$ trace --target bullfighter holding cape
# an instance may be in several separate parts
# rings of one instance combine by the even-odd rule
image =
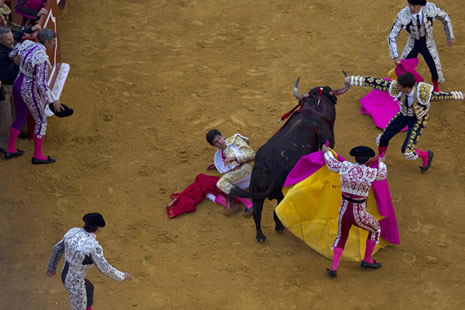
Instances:
[[[373,159],[366,164],[352,163],[348,162],[334,151],[330,150],[325,155],[321,150],[302,157],[289,174],[283,188],[284,198],[276,209],[276,213],[286,228],[302,240],[313,249],[328,258],[333,258],[336,266],[335,270],[340,259],[355,261],[362,261],[362,267],[374,267],[378,266],[371,258],[372,254],[389,244],[399,244],[399,238],[396,218],[386,178],[385,164]],[[353,217],[351,222],[344,218],[344,212],[338,212],[339,207],[350,203],[353,209],[358,211],[359,217]],[[353,184],[356,188],[352,192],[356,191],[358,199],[353,198],[351,191],[347,191]],[[356,179],[352,185],[344,181],[346,177],[352,177]],[[341,199],[341,188],[344,195],[352,200],[357,202]],[[348,233],[351,225],[356,225],[352,229],[352,234]],[[363,173],[351,173],[353,166],[357,172]],[[332,248],[336,249],[333,256]],[[339,174],[331,172],[338,170]],[[329,274],[335,276],[335,271]]]

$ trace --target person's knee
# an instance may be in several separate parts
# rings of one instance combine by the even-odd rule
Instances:
[[[377,142],[378,146],[383,147],[388,146],[389,142],[390,139],[383,133],[378,136]]]

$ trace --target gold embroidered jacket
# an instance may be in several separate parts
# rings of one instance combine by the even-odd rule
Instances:
[[[421,82],[414,86],[414,103],[409,109],[413,108],[413,114],[419,119],[423,118],[429,111],[431,101],[450,100],[464,100],[464,94],[460,91],[447,91],[433,92],[433,85]],[[398,91],[396,86],[397,82],[396,80],[390,81],[378,78],[361,76],[351,76],[351,85],[356,86],[369,86],[382,91],[386,91],[394,98],[398,101],[401,113],[406,116],[412,116],[414,115],[409,115],[404,96],[401,96],[402,92]]]

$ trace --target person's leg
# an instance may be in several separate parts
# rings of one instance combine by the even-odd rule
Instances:
[[[402,130],[407,124],[407,118],[399,111],[389,122],[383,132],[378,138],[377,140],[379,156],[383,156],[386,152],[389,144],[390,139]]]
[[[336,277],[337,273],[338,266],[344,250],[345,246],[353,221],[352,203],[348,201],[343,199],[341,202],[338,219],[338,231],[335,239],[333,243],[333,260],[331,268],[327,270],[331,277]]]
[[[436,63],[430,52],[426,46],[426,42],[423,48],[422,48],[420,52],[429,68],[431,73],[433,86],[434,86],[433,91],[435,92],[439,92],[440,90],[438,79],[439,79],[438,69],[441,70],[439,56],[438,54]],[[437,66],[438,64],[439,68]]]
[[[47,118],[45,114],[43,102],[35,89],[32,89],[31,93],[31,97],[25,97],[25,102],[29,109],[33,118],[35,123],[33,139],[34,139],[34,154],[32,158],[32,164],[50,164],[55,162],[55,160],[49,156],[44,156],[42,151],[45,133],[46,133],[47,123]]]
[[[372,260],[371,256],[373,252],[375,245],[378,243],[381,230],[381,227],[378,221],[370,214],[366,211],[366,207],[365,202],[361,204],[354,204],[354,212],[353,212],[355,223],[354,225],[363,229],[367,230],[369,233],[366,243],[366,247],[364,259],[361,264],[361,267],[368,268],[377,268],[381,267],[381,264],[376,262],[377,261]]]
[[[87,305],[87,295],[85,281],[83,278],[73,273],[68,271],[65,280],[64,285],[68,292],[70,300],[71,308],[73,310],[81,310],[86,309]]]
[[[405,157],[409,160],[416,160],[419,156],[422,160],[422,165],[420,168],[422,172],[426,172],[430,167],[433,157],[434,153],[431,151],[424,151],[416,147],[423,130],[427,125],[429,120],[429,114],[427,114],[422,118],[418,120],[414,117],[409,118],[409,129],[405,140],[402,147],[402,151]]]
[[[417,58],[418,55],[420,51],[421,42],[419,40],[415,40],[414,47],[409,53],[405,59],[416,58]]]
[[[9,133],[12,122],[12,107],[11,103],[12,97],[12,85],[3,85],[4,93],[5,91],[5,96],[3,100],[0,100],[0,151],[5,152],[7,148],[8,144],[9,137]]]
[[[92,309],[94,292],[94,287],[92,283],[87,279],[85,279],[86,294],[87,300],[87,306],[86,310],[90,310]]]
[[[15,108],[15,112],[16,116],[15,119],[11,125],[9,137],[8,146],[5,154],[5,158],[7,158],[7,153],[14,154],[19,154],[24,152],[15,149],[15,145],[16,141],[21,129],[23,126],[26,120],[28,112],[28,109],[21,95],[22,80],[23,80],[21,75],[16,81],[13,87],[13,99]]]
[[[241,183],[243,179],[249,179],[251,174],[252,168],[250,164],[245,163],[241,167],[236,170],[231,171],[224,174],[217,183],[217,187],[223,192],[229,195],[229,193],[233,186],[235,186],[237,182]]]

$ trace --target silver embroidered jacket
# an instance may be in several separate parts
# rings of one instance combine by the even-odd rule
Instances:
[[[52,252],[48,265],[48,270],[56,271],[58,263],[64,252],[65,256],[65,260],[69,263],[69,271],[84,278],[94,263],[99,271],[111,278],[115,280],[121,281],[125,278],[124,273],[111,266],[104,257],[103,253],[103,249],[99,244],[96,238],[95,234],[87,232],[81,228],[71,228],[65,235],[63,239],[56,244]],[[86,256],[91,258],[93,264],[83,264],[83,262],[86,258]]]
[[[417,21],[414,19],[410,11],[409,7],[405,7],[398,13],[397,18],[393,25],[388,38],[388,44],[391,56],[394,59],[399,57],[397,42],[397,38],[403,28],[408,32],[408,36],[405,48],[402,53],[401,58],[405,58],[412,50],[416,40],[420,40],[420,37],[426,36],[426,45],[434,61],[438,74],[438,81],[442,83],[444,80],[439,57],[436,47],[433,35],[433,20],[436,19],[442,22],[447,39],[453,39],[454,35],[450,17],[447,13],[432,3],[428,2],[425,6],[422,7],[422,21],[423,25],[418,25]]]
[[[341,188],[342,192],[363,197],[368,197],[372,182],[386,179],[387,175],[387,169],[384,162],[379,162],[378,168],[373,168],[356,163],[352,163],[348,161],[341,162],[335,158],[331,151],[329,151],[324,154],[324,159],[326,164],[331,171],[339,173],[341,176]]]

